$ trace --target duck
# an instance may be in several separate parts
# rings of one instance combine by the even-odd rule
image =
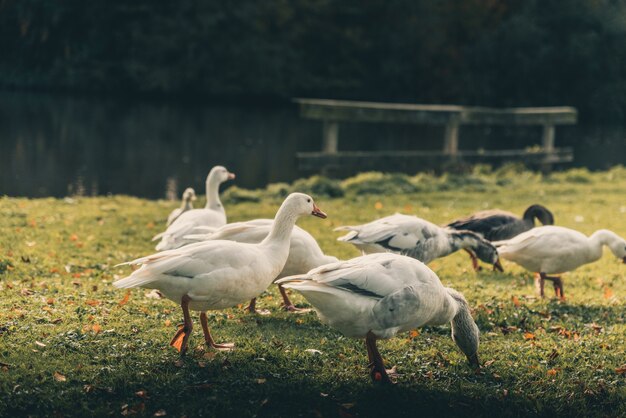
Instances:
[[[377,347],[377,340],[391,338],[400,333],[426,325],[441,325],[449,322],[452,327],[452,339],[465,355],[472,367],[480,368],[478,355],[479,341],[479,330],[472,317],[468,303],[462,294],[451,288],[444,287],[436,274],[423,263],[410,257],[391,253],[375,253],[322,266],[303,274],[282,278],[277,283],[301,293],[313,307],[321,322],[339,331],[347,337],[365,339],[370,366],[370,376],[374,382],[392,383],[391,377],[395,377],[395,367],[387,371]]]
[[[597,230],[590,237],[578,231],[560,226],[541,226],[520,234],[509,240],[497,241],[493,243],[496,247],[501,258],[511,261],[536,274],[535,283],[541,297],[544,297],[544,280],[552,281],[556,296],[561,299],[565,298],[562,279],[558,276],[548,276],[552,274],[561,274],[574,270],[582,265],[594,262],[602,258],[602,246],[608,246],[612,253],[624,263],[626,263],[626,241],[615,233],[606,229]]]
[[[284,267],[276,278],[280,278],[306,272],[316,267],[338,261],[334,256],[325,255],[314,237],[305,230],[295,225],[291,234],[289,254]],[[198,234],[186,235],[186,239],[199,241],[214,240],[226,240],[249,243],[259,243],[269,235],[274,221],[270,219],[255,219],[249,221],[230,223],[208,234]],[[283,299],[283,308],[290,312],[307,312],[308,309],[297,308],[291,301],[283,286],[277,285]],[[252,313],[256,312],[256,298],[253,298],[246,309]]]
[[[175,209],[169,214],[166,225],[167,226],[171,225],[181,214],[194,208],[192,202],[196,200],[196,196],[194,188],[188,187],[190,188],[186,188],[182,195],[182,199],[181,206]]]
[[[496,241],[507,240],[512,238],[535,227],[535,218],[544,225],[554,225],[554,217],[551,211],[544,206],[537,204],[533,204],[525,210],[521,219],[514,214],[510,212],[497,209],[481,211],[475,213],[467,217],[456,219],[445,226],[448,228],[458,230],[468,230],[478,234],[489,241]],[[471,251],[467,251],[474,267],[478,264],[475,256]]]
[[[183,355],[187,352],[189,338],[193,328],[190,311],[200,311],[200,320],[206,344],[210,347],[220,350],[230,350],[235,346],[230,343],[216,343],[209,330],[206,311],[229,308],[256,297],[268,287],[284,267],[288,257],[292,230],[298,218],[305,215],[311,215],[326,219],[326,214],[317,207],[311,196],[301,193],[292,193],[284,201],[277,212],[269,234],[260,243],[254,244],[222,240],[211,240],[188,245],[180,248],[160,252],[122,264],[141,266],[128,276],[113,283],[116,288],[129,288],[140,287],[158,290],[163,296],[181,305],[184,322],[169,343]]]
[[[494,270],[502,271],[497,251],[492,244],[472,231],[458,230],[443,228],[423,219],[413,216],[396,213],[396,214],[379,219],[366,224],[355,226],[339,226],[335,231],[349,231],[346,235],[339,237],[338,241],[351,243],[365,254],[380,252],[392,252],[409,256],[427,264],[437,258],[446,256],[460,249],[465,249],[474,254],[483,261],[493,265]],[[473,267],[478,270],[477,262]]]
[[[210,170],[206,180],[206,206],[201,209],[192,209],[183,213],[163,232],[153,237],[152,241],[161,240],[156,246],[156,251],[161,251],[179,248],[189,243],[189,240],[183,239],[186,234],[193,233],[195,228],[204,226],[217,228],[226,224],[227,220],[224,208],[219,198],[219,190],[220,184],[229,180],[235,179],[235,174],[230,172],[224,166],[215,166]]]

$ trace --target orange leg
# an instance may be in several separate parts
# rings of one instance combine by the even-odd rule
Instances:
[[[280,292],[283,299],[283,309],[292,312],[304,313],[310,311],[310,309],[296,308],[290,300],[288,295],[285,289],[279,284],[278,287]]]
[[[369,359],[370,375],[373,381],[388,384],[393,384],[394,382],[390,379],[390,375],[394,377],[397,376],[395,366],[391,369],[385,369],[383,360],[377,348],[375,335],[370,331],[366,336],[366,341],[365,341]]]
[[[234,343],[229,343],[217,344],[213,339],[210,333],[208,326],[208,321],[206,313],[202,312],[200,315],[200,320],[204,335],[207,345],[218,350],[228,351],[234,349]]]
[[[535,286],[538,292],[542,298],[545,296],[544,291],[544,279],[541,274],[537,273],[536,275],[535,273]]]
[[[248,313],[256,313],[256,298],[253,298],[245,309],[246,311],[247,309]]]
[[[190,316],[188,306],[191,299],[188,295],[184,295],[181,300],[181,307],[183,311],[184,320],[184,324],[180,327],[171,341],[170,345],[176,348],[180,352],[181,356],[186,354],[188,346],[188,341],[193,329],[193,323]]]
[[[565,300],[565,297],[563,287],[563,283],[561,278],[557,276],[549,276],[544,273],[539,273],[541,282],[541,296],[544,297],[543,290],[543,283],[545,280],[549,280],[553,282],[553,285],[556,297],[561,300]]]

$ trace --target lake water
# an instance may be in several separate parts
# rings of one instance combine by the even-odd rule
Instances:
[[[137,101],[115,99],[64,97],[36,94],[0,92],[0,195],[37,197],[75,195],[126,194],[152,198],[175,197],[188,185],[202,193],[207,172],[214,164],[222,164],[237,174],[236,185],[255,189],[272,182],[287,181],[315,173],[298,171],[295,155],[297,151],[318,151],[321,147],[321,122],[301,119],[296,106],[271,107],[253,106],[224,106]],[[415,149],[440,149],[442,127],[363,124],[343,124],[340,128],[340,150]],[[617,164],[626,164],[626,129],[622,127],[557,127],[557,146],[572,146],[575,150],[575,165],[601,169]],[[462,127],[460,134],[460,147],[470,149],[480,147],[488,149],[524,148],[540,141],[540,128],[516,128]],[[417,165],[411,172],[420,171]]]

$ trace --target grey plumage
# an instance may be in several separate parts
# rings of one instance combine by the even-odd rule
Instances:
[[[467,217],[456,220],[448,224],[447,227],[457,230],[465,230],[472,231],[480,235],[489,241],[496,241],[509,239],[531,229],[535,226],[535,219],[539,220],[543,225],[554,225],[554,219],[553,214],[546,208],[540,205],[531,205],[524,213],[522,219],[512,213],[500,210],[490,210],[477,212]]]
[[[483,261],[492,264],[496,264],[498,260],[497,251],[490,243],[472,231],[458,231],[441,227],[418,217],[399,214],[395,214],[363,225],[339,227],[335,230],[348,230],[349,232],[338,240],[348,242],[354,245],[365,253],[390,252],[409,256],[427,264],[434,259],[446,256],[461,249],[467,249],[473,252]]]

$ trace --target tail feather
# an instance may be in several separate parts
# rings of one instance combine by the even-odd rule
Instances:
[[[347,242],[350,241],[358,236],[359,232],[355,230],[350,230],[350,232],[349,232],[345,235],[337,238],[337,241]]]
[[[311,280],[310,278],[305,275],[307,274],[298,274],[296,275],[289,276],[276,280],[274,283],[282,285],[286,285],[286,287],[289,287],[289,284],[292,284],[306,281]]]
[[[211,234],[188,234],[190,235],[185,235],[183,238],[187,240],[200,241],[204,241],[208,239],[213,235]]]
[[[198,232],[202,231],[209,232],[213,232],[217,230],[218,228],[207,226],[197,226],[193,228],[193,231],[197,231]]]
[[[118,288],[127,288],[142,287],[147,284],[155,281],[155,277],[147,271],[147,269],[142,268],[137,270],[127,277],[121,279],[114,282],[113,285]]]
[[[352,226],[340,226],[335,228],[334,227],[333,231],[339,231],[354,230],[354,227]]]
[[[161,239],[164,236],[165,232],[162,232],[156,235],[152,238],[152,241],[156,241]]]

